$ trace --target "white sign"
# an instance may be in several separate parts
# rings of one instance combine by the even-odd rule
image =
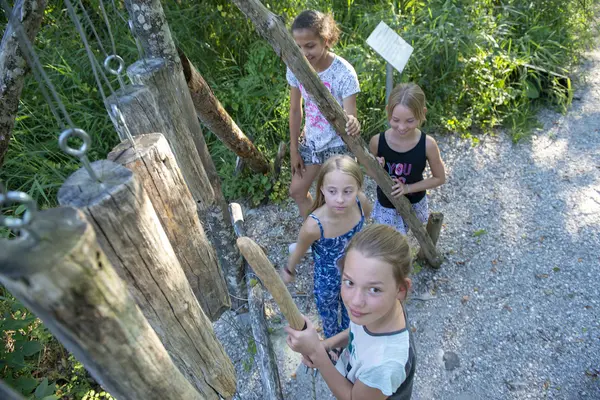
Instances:
[[[376,28],[367,39],[367,44],[370,46],[390,64],[401,73],[406,65],[413,51],[413,47],[411,46],[405,41],[385,23],[382,20]]]

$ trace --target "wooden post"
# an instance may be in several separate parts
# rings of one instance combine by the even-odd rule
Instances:
[[[29,71],[25,49],[19,37],[21,31],[32,43],[39,31],[46,6],[46,0],[19,0],[14,3],[11,14],[7,16],[8,22],[5,26],[4,32],[0,46],[0,166],[2,166],[9,144],[18,110],[21,93],[25,82],[25,76]],[[20,24],[23,29],[18,29]]]
[[[166,131],[164,120],[161,118],[158,106],[154,97],[150,90],[146,86],[140,85],[126,85],[125,87],[117,90],[107,98],[107,108],[109,111],[109,115],[118,133],[121,140],[129,140],[124,130],[123,123],[110,111],[113,105],[117,107],[123,116],[124,121],[132,136]]]
[[[195,200],[201,202],[204,209],[214,203],[215,195],[209,178],[203,166],[203,161],[196,149],[193,137],[194,133],[189,130],[190,119],[197,120],[193,108],[187,109],[183,101],[182,90],[188,92],[187,85],[181,85],[173,68],[168,65],[163,59],[148,59],[143,61],[139,61],[129,66],[127,72],[130,79],[135,84],[147,86],[156,100],[164,126],[164,134],[169,143],[188,186]]]
[[[205,399],[205,395],[199,394],[175,366],[156,334],[137,307],[124,283],[119,277],[97,242],[94,230],[80,211],[66,207],[42,211],[36,214],[28,228],[30,236],[13,240],[0,239],[0,282],[27,307],[38,316],[52,333],[86,368],[105,390],[118,399],[145,400],[155,398],[176,400],[185,399]]]
[[[296,44],[282,21],[270,11],[258,0],[232,0],[237,6],[255,25],[258,32],[269,42],[276,52],[283,60],[313,98],[322,114],[331,124],[368,173],[377,183],[407,223],[420,244],[429,263],[433,266],[440,266],[443,258],[437,252],[433,243],[413,211],[409,201],[405,197],[397,198],[391,195],[392,187],[394,183],[390,177],[369,152],[365,143],[361,137],[350,137],[345,132],[346,117],[342,108],[320,80]]]
[[[432,241],[435,246],[438,241],[442,226],[444,217],[443,213],[439,212],[433,212],[429,214],[426,230]],[[417,258],[422,259],[426,259],[421,248],[418,254]],[[431,266],[435,268],[439,268],[439,266]]]
[[[221,268],[214,250],[206,235],[197,213],[193,198],[185,183],[169,146],[163,135],[159,133],[138,136],[134,138],[135,148],[132,148],[128,140],[115,147],[111,153],[107,156],[108,160],[116,162],[132,170],[140,180],[149,197],[195,295],[206,315],[213,321],[217,320],[223,312],[231,307],[231,302]]]
[[[201,121],[219,138],[224,145],[244,160],[247,166],[255,172],[264,174],[269,172],[271,168],[267,159],[255,146],[232,119],[216,97],[202,76],[184,53],[180,49],[179,54],[183,69],[184,74],[192,99],[196,112]]]
[[[263,399],[283,399],[277,365],[273,348],[269,335],[265,319],[264,310],[264,298],[262,285],[258,283],[252,284],[247,265],[244,261],[245,266],[247,291],[248,293],[248,305],[252,330],[256,345],[260,368],[260,372],[263,389]],[[240,205],[236,203],[230,203],[230,209],[232,224],[238,238],[246,236],[244,225],[243,213]]]
[[[92,180],[85,169],[78,170],[65,181],[58,194],[59,204],[78,207],[87,214],[95,229],[99,243],[122,278],[128,282],[128,286],[140,308],[163,342],[174,362],[204,398],[231,397],[235,391],[235,378],[233,366],[214,334],[210,320],[206,317],[194,295],[153,207],[140,182],[131,171],[110,161],[100,160],[90,164],[102,183]]]
[[[230,225],[228,206],[222,193],[221,181],[205,141],[198,118],[196,117],[193,102],[184,77],[181,64],[160,0],[124,0],[131,19],[136,38],[140,41],[145,53],[148,58],[162,58],[172,68],[171,72],[178,104],[182,111],[172,110],[185,115],[184,123],[192,138],[213,188],[215,198],[219,204],[223,215],[223,219],[226,224]],[[164,104],[174,100],[162,97],[162,90],[159,96],[155,94],[162,112]]]

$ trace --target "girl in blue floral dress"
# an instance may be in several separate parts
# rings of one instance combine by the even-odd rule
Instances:
[[[294,252],[289,257],[287,266],[282,269],[281,276],[287,284],[295,278],[295,268],[307,250],[311,246],[315,264],[314,279],[314,292],[317,308],[321,317],[325,336],[330,337],[348,328],[349,318],[340,296],[341,276],[336,262],[343,254],[347,244],[354,234],[361,230],[372,209],[372,205],[361,190],[363,182],[363,174],[358,164],[349,156],[335,156],[328,159],[323,165],[318,175],[316,199],[308,217],[302,225]]]

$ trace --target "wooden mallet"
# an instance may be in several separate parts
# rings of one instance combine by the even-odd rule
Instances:
[[[267,289],[271,294],[289,323],[290,327],[295,330],[302,330],[306,329],[306,324],[302,316],[285,285],[274,266],[270,262],[261,248],[251,239],[247,237],[239,237],[236,243],[242,254],[248,263]]]

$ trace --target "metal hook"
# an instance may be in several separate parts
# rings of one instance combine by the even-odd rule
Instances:
[[[135,149],[135,143],[133,137],[133,136],[126,123],[124,117],[122,113],[116,104],[111,104],[111,108],[113,115],[117,120],[120,125],[121,125],[126,136],[130,142],[131,146]]]
[[[83,130],[78,128],[69,128],[62,132],[59,137],[59,147],[67,154],[79,158],[85,168],[92,179],[101,182],[92,167],[86,154],[91,144],[91,139],[87,133]],[[68,146],[68,140],[72,137],[77,137],[84,141],[79,149],[75,149]]]
[[[25,236],[29,233],[26,229],[30,224],[37,212],[37,204],[27,193],[11,191],[0,193],[0,207],[10,204],[20,204],[25,206],[26,208],[22,218],[4,216],[0,214],[0,225],[8,228],[12,230],[18,230]],[[2,185],[0,183],[0,188],[4,189]]]
[[[122,76],[122,74],[125,68],[125,64],[124,60],[119,55],[114,54],[108,56],[105,60],[103,65],[106,70],[110,73],[117,76],[121,89],[124,89],[125,85]],[[118,64],[118,68],[116,70],[110,67],[110,63],[114,60],[116,60]]]

